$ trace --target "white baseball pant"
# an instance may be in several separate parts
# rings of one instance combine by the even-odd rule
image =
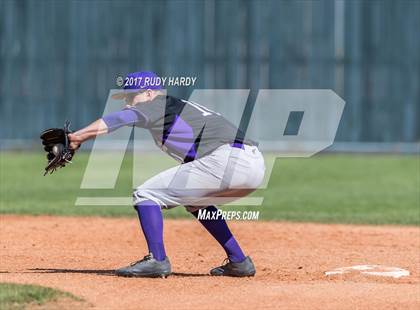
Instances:
[[[166,170],[147,180],[134,191],[133,198],[134,205],[144,200],[152,200],[163,208],[171,208],[182,204],[191,212],[207,206],[224,204],[245,196],[255,190],[263,181],[265,170],[264,158],[256,146],[245,145],[241,148],[233,147],[229,144],[224,144],[206,156],[184,164]]]

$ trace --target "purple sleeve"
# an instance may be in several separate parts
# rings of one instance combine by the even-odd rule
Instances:
[[[136,111],[129,109],[125,109],[120,111],[119,111],[108,114],[102,117],[102,119],[108,127],[108,132],[114,131],[124,126],[132,126],[137,123],[139,123],[140,127],[143,123],[147,123],[145,117]]]

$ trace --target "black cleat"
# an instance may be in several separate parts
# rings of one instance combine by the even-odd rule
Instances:
[[[148,256],[147,254],[143,259],[133,263],[129,266],[118,269],[115,272],[117,276],[132,277],[148,277],[153,278],[160,277],[164,278],[171,274],[171,266],[168,257],[165,257],[165,260],[161,261],[157,261],[150,252]]]
[[[214,276],[220,276],[243,277],[247,277],[254,276],[256,272],[255,267],[250,257],[248,256],[247,256],[244,261],[237,263],[228,261],[230,260],[226,258],[227,263],[221,266],[214,268],[210,271],[210,274]]]

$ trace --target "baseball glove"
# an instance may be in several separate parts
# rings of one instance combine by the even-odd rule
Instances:
[[[61,167],[65,167],[65,164],[70,163],[72,158],[74,154],[74,150],[69,148],[69,142],[68,135],[72,132],[69,130],[70,122],[66,121],[63,128],[51,128],[46,130],[42,132],[40,136],[44,149],[47,153],[47,157],[48,163],[45,169],[44,177],[48,173],[52,174],[56,170]]]

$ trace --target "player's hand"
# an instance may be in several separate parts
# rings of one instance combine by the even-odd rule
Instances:
[[[81,137],[74,134],[69,134],[68,136],[70,143],[69,147],[73,150],[76,150],[81,147],[80,146],[83,141],[82,141]]]

